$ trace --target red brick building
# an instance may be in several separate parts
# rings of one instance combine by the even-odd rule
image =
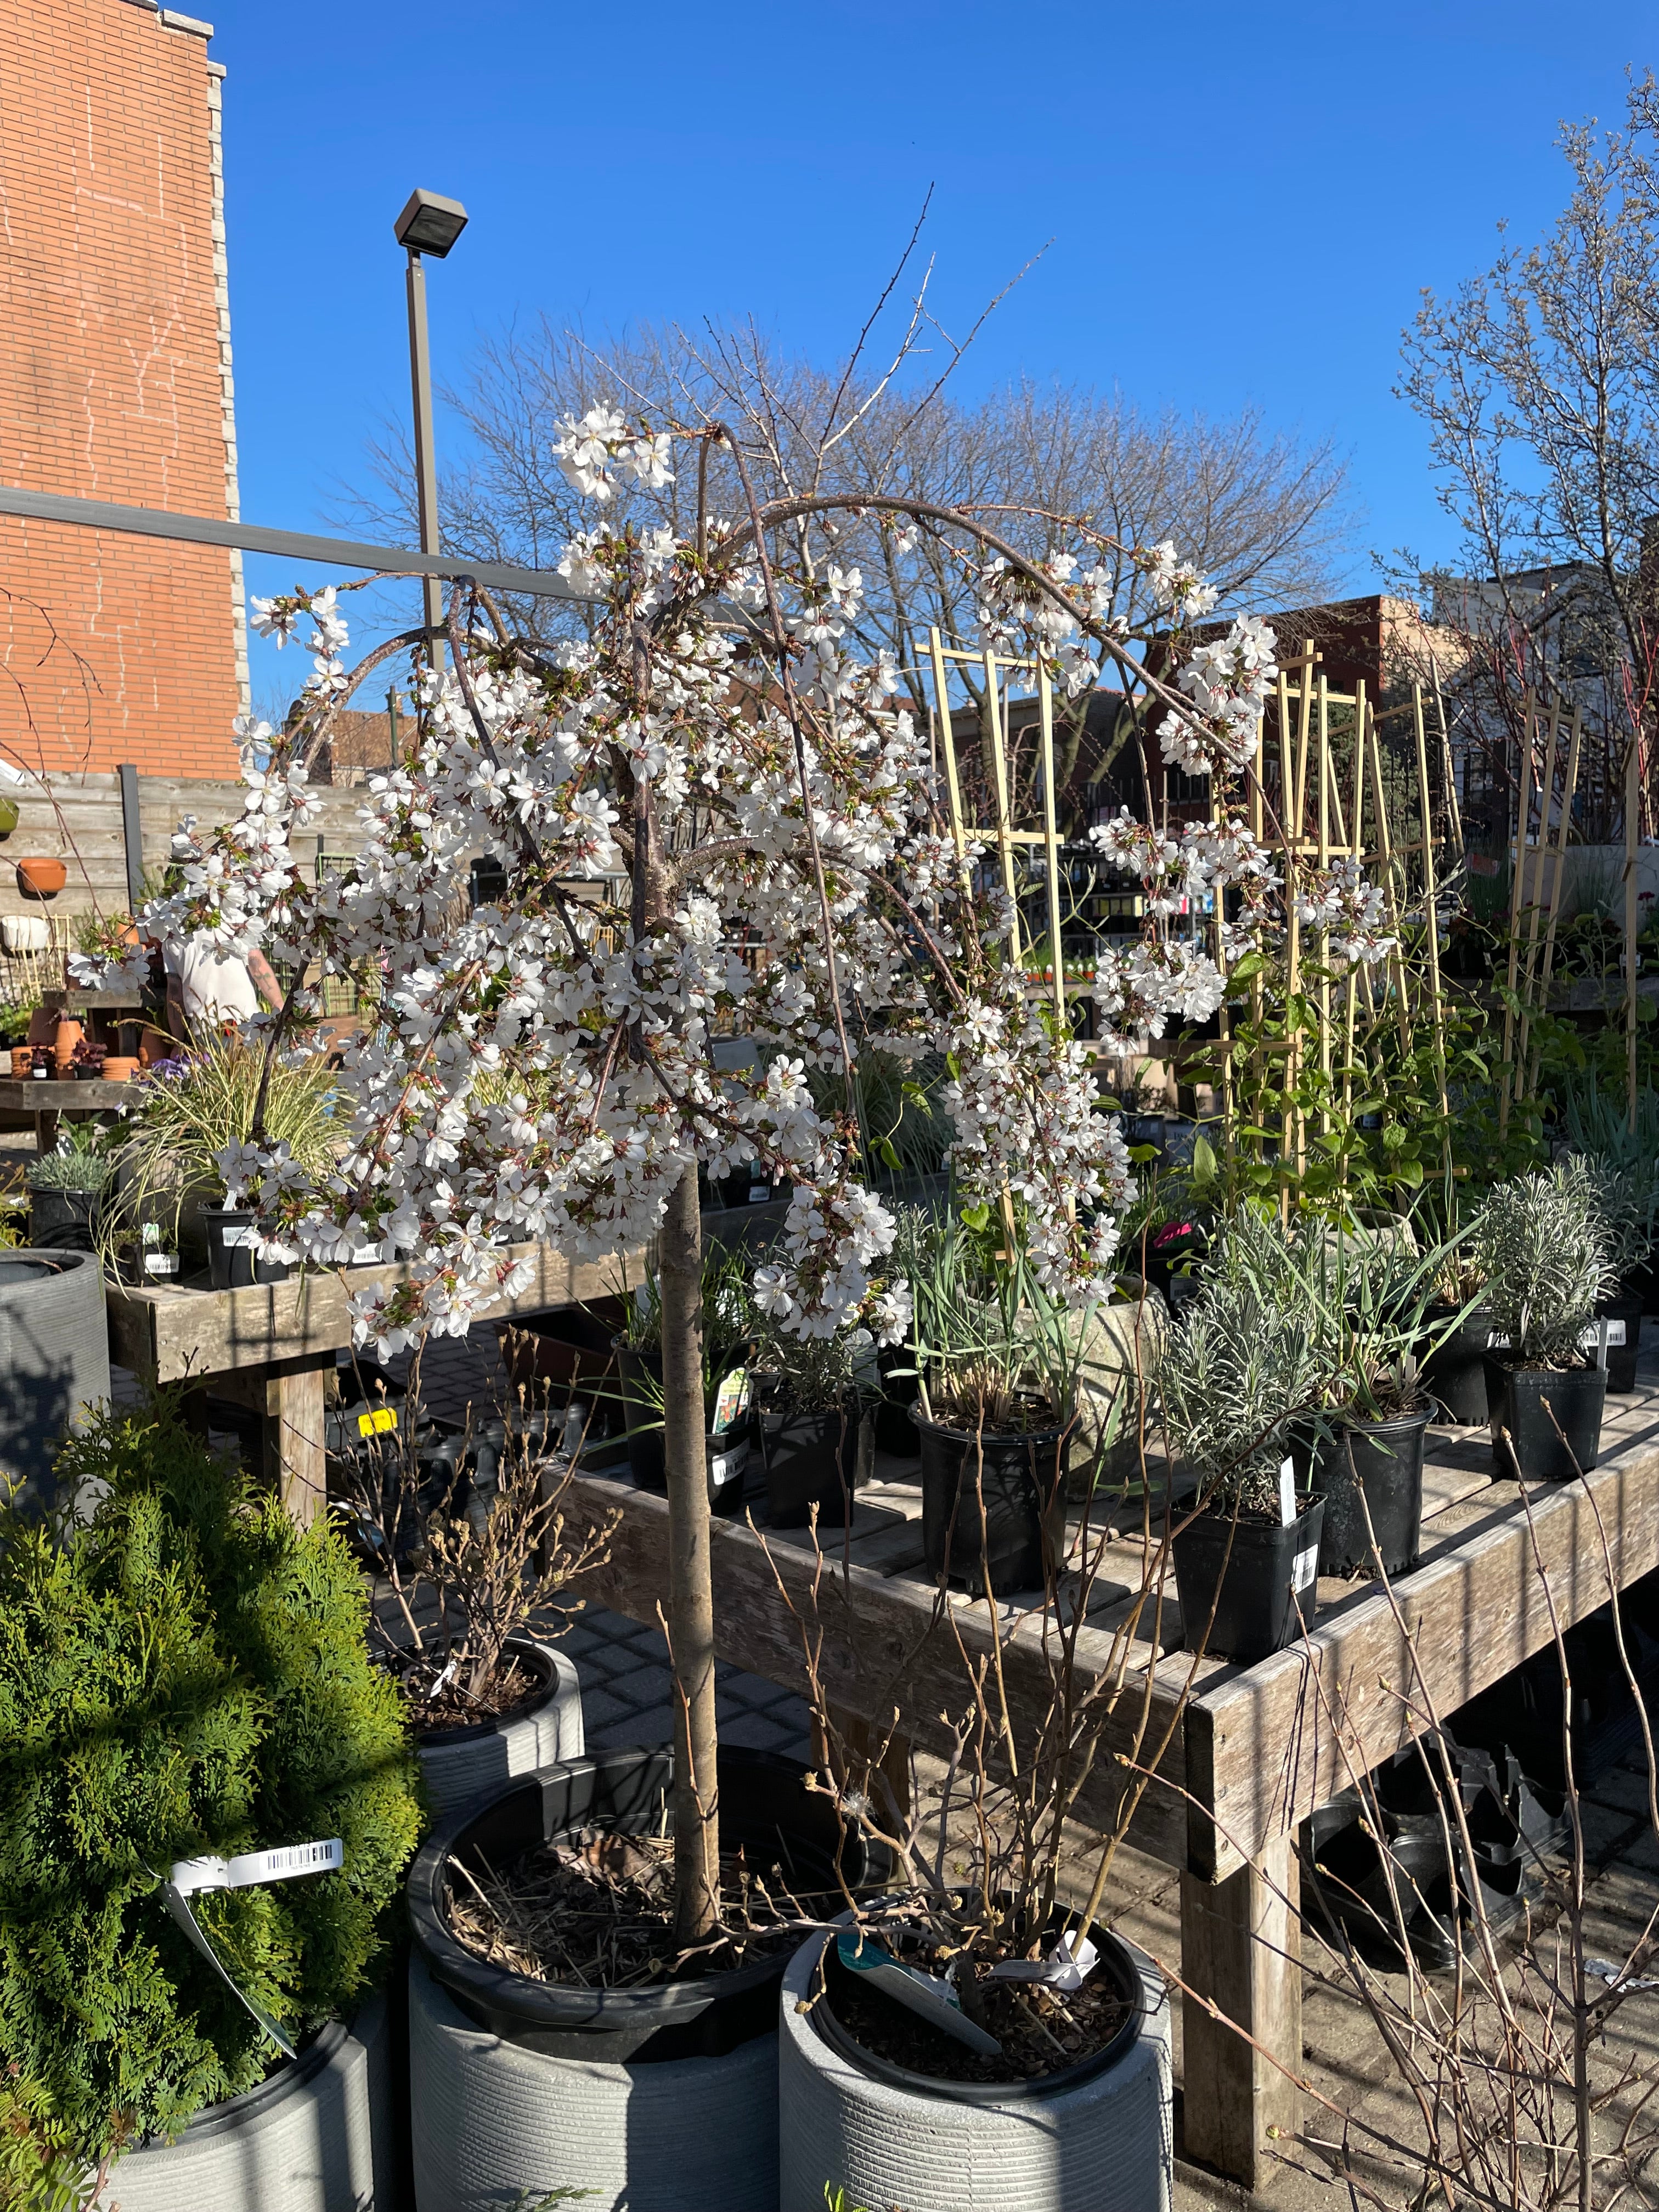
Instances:
[[[0,482],[28,489],[234,520],[238,505],[222,166],[222,67],[209,57],[211,26],[143,0],[6,0],[0,46]],[[35,772],[107,771],[127,761],[148,773],[197,777],[237,774],[234,717],[246,706],[247,675],[240,555],[217,550],[0,516],[0,757]]]

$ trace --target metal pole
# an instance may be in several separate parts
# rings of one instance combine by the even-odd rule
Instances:
[[[435,456],[432,416],[429,351],[423,265],[420,252],[409,248],[406,284],[410,339],[414,444],[421,549],[434,556],[440,551]],[[434,577],[423,578],[424,619],[428,630],[441,630],[443,617],[441,586]],[[435,672],[444,665],[441,637],[429,638],[430,663]]]
[[[143,884],[144,872],[138,773],[135,765],[128,763],[117,767],[122,812],[124,847],[130,912],[136,915],[143,902]]]

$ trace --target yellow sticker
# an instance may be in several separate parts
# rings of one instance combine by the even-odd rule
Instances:
[[[366,1437],[373,1434],[393,1431],[397,1429],[398,1424],[395,1409],[386,1407],[358,1415],[357,1422],[360,1436]]]

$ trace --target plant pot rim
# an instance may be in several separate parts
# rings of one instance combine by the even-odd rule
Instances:
[[[605,2038],[632,2037],[637,2045],[663,2029],[685,2027],[715,2003],[739,1997],[781,1979],[792,1955],[788,1951],[688,1981],[646,1989],[617,1990],[535,1978],[493,1965],[463,1946],[450,1928],[444,1902],[445,1867],[466,1832],[515,1793],[542,1789],[586,1771],[658,1768],[664,1796],[672,1786],[672,1751],[662,1746],[612,1748],[548,1765],[507,1781],[489,1796],[458,1808],[420,1847],[408,1876],[407,1893],[412,1942],[434,1978],[457,1997],[495,2017],[513,2016],[530,2033],[593,2035],[595,2056],[601,2056]],[[720,1759],[799,1780],[800,1767],[781,1755],[737,1746],[721,1746]]]
[[[1287,1524],[1268,1513],[1240,1507],[1237,1517],[1238,1528],[1272,1531],[1299,1525],[1316,1510],[1322,1511],[1325,1501],[1322,1494],[1297,1492],[1297,1510],[1295,1522]],[[1176,1511],[1191,1511],[1195,1519],[1231,1521],[1234,1517],[1231,1507],[1214,1498],[1199,1505],[1200,1488],[1175,1496],[1172,1501]]]
[[[1060,1422],[1042,1429],[1008,1432],[953,1427],[925,1416],[918,1401],[906,1409],[916,1427],[966,1446],[979,1439],[984,1449],[1009,1449],[1018,1447],[1055,1443],[1066,1435],[1077,1420],[1074,1412]]]
[[[835,2014],[827,1990],[811,2006],[810,2028],[830,2051],[867,2077],[923,2100],[991,2106],[1012,2103],[1038,2103],[1078,2088],[1127,2058],[1139,2039],[1146,2010],[1142,1977],[1127,1947],[1110,1931],[1096,1926],[1091,1936],[1099,1955],[1096,1972],[1111,1964],[1118,1990],[1128,2008],[1126,2018],[1098,2051],[1044,2076],[1000,2083],[956,2082],[921,2074],[878,2057],[861,2045]],[[810,1936],[801,1953],[812,1954],[811,1976],[834,1930]]]
[[[504,1732],[510,1726],[532,1718],[557,1698],[562,1687],[555,1648],[533,1638],[516,1635],[507,1638],[502,1650],[541,1674],[541,1686],[509,1711],[483,1722],[456,1728],[417,1728],[415,1732],[417,1748],[423,1753],[472,1743]]]
[[[163,2150],[234,2130],[314,2082],[340,2055],[373,2006],[385,2002],[384,1992],[377,1989],[368,1992],[349,2021],[337,2018],[325,2022],[301,2048],[296,2059],[281,2062],[264,2080],[227,2100],[202,2107],[173,2139],[146,2138],[134,2143],[125,2156]]]
[[[1335,1430],[1358,1434],[1372,1435],[1395,1429],[1408,1430],[1429,1425],[1434,1416],[1435,1402],[1426,1393],[1409,1410],[1391,1415],[1372,1418],[1343,1409],[1328,1409],[1328,1416]]]
[[[1516,1361],[1505,1357],[1502,1351],[1489,1348],[1484,1355],[1488,1363],[1507,1376],[1556,1376],[1570,1378],[1605,1372],[1594,1359],[1585,1359],[1571,1367],[1563,1367],[1539,1362]]]

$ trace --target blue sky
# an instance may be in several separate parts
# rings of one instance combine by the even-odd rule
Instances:
[[[890,270],[930,184],[936,309],[955,325],[1052,240],[959,372],[967,390],[1019,373],[1117,385],[1139,404],[1224,414],[1256,402],[1276,425],[1334,435],[1351,457],[1358,514],[1351,587],[1376,588],[1370,553],[1443,545],[1416,422],[1393,396],[1400,334],[1425,285],[1443,289],[1491,261],[1499,217],[1528,239],[1565,196],[1558,121],[1621,112],[1625,68],[1659,58],[1653,8],[1611,0],[1564,13],[1528,0],[1457,0],[1451,5],[1164,7],[888,0],[888,4],[574,8],[546,0],[363,0],[286,20],[262,0],[217,0],[213,54],[223,63],[228,229],[244,517],[279,527],[325,526],[366,472],[365,441],[409,399],[401,258],[390,225],[415,183],[462,198],[472,226],[428,282],[437,373],[459,377],[480,336],[542,313],[596,334],[634,319],[756,316],[787,343],[834,356],[845,347]],[[301,672],[256,641],[255,697],[293,686]],[[284,588],[291,566],[253,560],[253,590]]]

